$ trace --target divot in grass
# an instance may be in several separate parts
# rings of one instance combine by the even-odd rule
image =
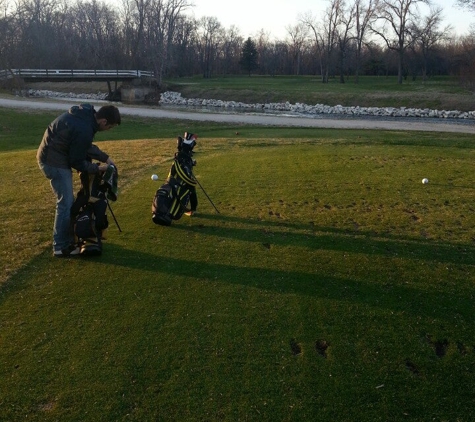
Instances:
[[[315,348],[318,354],[324,358],[327,358],[327,350],[329,346],[328,342],[326,340],[320,339],[315,342]]]
[[[457,342],[457,348],[460,354],[462,355],[466,355],[468,353],[467,348],[463,343],[459,342]]]
[[[430,335],[427,335],[427,339],[430,345],[433,347],[437,357],[442,358],[446,355],[448,349],[449,343],[447,339],[437,340],[434,341]]]
[[[420,373],[416,365],[408,359],[407,359],[405,363],[406,368],[412,373],[416,376],[420,376]]]
[[[303,352],[302,351],[300,344],[295,340],[297,339],[292,338],[290,341],[290,345],[291,351],[294,356],[299,355]]]

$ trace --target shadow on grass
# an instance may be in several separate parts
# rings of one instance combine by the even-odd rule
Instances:
[[[437,263],[450,263],[460,265],[475,265],[475,245],[446,243],[422,239],[406,238],[385,233],[379,234],[357,230],[353,231],[331,227],[319,227],[309,224],[295,224],[287,222],[277,222],[247,219],[232,216],[199,214],[192,225],[175,224],[169,229],[176,229],[199,233],[205,233],[209,236],[213,236],[272,245],[305,247],[311,249],[340,251],[352,253],[362,253],[420,260]],[[205,220],[218,220],[229,223],[236,223],[240,225],[260,225],[261,229],[253,227],[248,229],[220,226],[210,226],[200,223],[201,218]]]
[[[436,186],[441,187],[445,189],[460,189],[475,190],[475,187],[472,185],[455,185],[451,184],[433,183],[431,181],[430,185],[432,186]]]
[[[162,257],[159,252],[128,249],[118,244],[107,243],[102,256],[91,258],[72,258],[107,265],[107,272],[121,274],[123,268],[150,272],[158,279],[162,276],[186,277],[207,282],[233,284],[271,291],[281,294],[294,294],[344,303],[348,306],[361,305],[386,309],[392,312],[405,312],[416,316],[435,317],[450,322],[456,312],[470,321],[474,298],[466,294],[466,289],[453,289],[449,291],[437,286],[432,289],[416,287],[404,284],[397,276],[398,268],[394,268],[392,279],[358,279],[354,274],[347,277],[337,277],[317,271],[309,272],[268,268],[252,268],[245,265],[232,265],[209,261],[197,261],[185,258]],[[218,215],[201,215],[187,224],[177,223],[162,230],[203,233],[207,235],[272,245],[279,245],[365,254],[369,257],[376,254],[414,260],[424,260],[430,263],[452,263],[458,265],[473,265],[475,248],[470,246],[410,239],[391,238],[368,233],[351,233],[333,228],[316,228],[309,225],[262,221]],[[28,288],[33,279],[37,283],[44,269],[58,264],[52,263],[49,248],[36,257],[0,288],[0,304],[11,293]],[[225,226],[228,223],[253,226],[247,229]],[[227,223],[215,226],[205,224],[207,219]],[[254,224],[262,225],[262,229],[256,230]]]
[[[471,317],[472,299],[461,293],[423,289],[401,284],[397,280],[390,283],[378,280],[371,281],[329,276],[328,274],[310,273],[262,268],[250,268],[245,266],[196,261],[166,257],[164,260],[161,255],[127,249],[115,244],[107,246],[107,251],[101,258],[101,262],[114,266],[149,271],[158,277],[167,275],[192,278],[213,283],[226,283],[271,291],[281,294],[294,294],[347,303],[348,306],[361,305],[387,309],[388,311],[409,313],[416,316],[435,317],[452,321],[454,313],[462,315],[469,321]],[[434,305],[442,312],[437,312]]]

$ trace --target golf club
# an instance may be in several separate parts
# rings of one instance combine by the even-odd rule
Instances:
[[[122,231],[114,214],[110,205],[109,201],[107,200],[106,199],[107,205],[108,207],[114,220],[116,225],[117,225],[119,232],[123,232]]]
[[[214,204],[202,186],[196,178],[195,179],[195,180],[202,190],[206,196],[209,201],[212,205],[218,214],[220,213],[219,211]]]

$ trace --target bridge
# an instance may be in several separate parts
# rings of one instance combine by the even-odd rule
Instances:
[[[108,100],[121,100],[124,96],[124,89],[118,90],[117,83],[135,80],[149,81],[154,79],[153,72],[138,70],[99,70],[95,69],[91,70],[67,69],[10,69],[6,70],[0,70],[0,81],[16,80],[17,79],[27,82],[82,82],[103,81],[107,82],[108,90]],[[145,86],[137,86],[133,88],[126,90],[125,95],[131,97],[133,102],[137,98],[145,95],[151,90]],[[115,81],[115,87],[113,90],[110,83]]]
[[[128,81],[136,79],[154,79],[153,72],[138,70],[89,70],[67,69],[8,69],[6,70],[0,70],[0,80],[20,78],[27,82],[50,82],[67,81],[65,82],[76,81],[82,82],[89,81]]]

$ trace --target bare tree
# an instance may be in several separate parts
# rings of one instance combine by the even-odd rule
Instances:
[[[309,14],[304,15],[301,20],[310,30],[313,34],[315,45],[320,61],[320,68],[322,80],[323,83],[328,83],[329,75],[330,63],[335,49],[337,36],[336,29],[340,21],[341,7],[341,0],[330,0],[330,6],[326,9],[322,25],[320,26],[316,19]]]
[[[78,2],[74,10],[76,29],[81,35],[81,41],[77,48],[83,49],[83,56],[90,58],[89,63],[94,68],[106,68],[116,67],[117,62],[116,57],[119,37],[118,30],[118,15],[104,3],[93,0],[90,2]]]
[[[239,59],[244,41],[236,26],[226,30],[215,17],[198,21],[182,13],[192,0],[121,0],[113,6],[103,0],[0,0],[0,68],[42,67],[55,68],[120,68],[153,70],[160,85],[164,77],[171,76],[200,74],[209,77],[213,74],[236,74],[240,72]],[[350,58],[354,59],[357,81],[363,58],[367,58],[364,72],[376,74],[401,72],[402,57],[408,58],[409,51],[414,54],[404,64],[414,70],[414,75],[422,69],[424,77],[433,69],[441,73],[458,72],[465,78],[475,70],[471,54],[472,43],[468,39],[455,41],[449,45],[443,35],[447,30],[440,27],[440,14],[433,10],[429,16],[418,15],[417,5],[428,4],[430,0],[327,0],[325,13],[317,19],[308,14],[299,20],[299,24],[288,28],[290,37],[278,42],[272,41],[270,35],[263,30],[255,37],[259,58],[259,73],[272,75],[319,74],[324,83],[339,70],[341,82],[346,78]],[[370,28],[385,38],[386,43],[370,38]],[[462,0],[462,4],[469,5],[475,2]]]
[[[253,39],[255,39],[255,45],[257,49],[258,65],[259,63],[258,71],[261,73],[274,75],[273,63],[272,58],[272,47],[271,36],[269,32],[262,28],[254,34]],[[240,56],[243,49],[241,47]]]
[[[123,38],[125,42],[125,46],[126,53],[131,59],[131,66],[137,68],[144,66],[143,60],[145,59],[144,54],[146,50],[147,16],[151,15],[151,0],[123,0],[122,6]]]
[[[473,10],[471,11],[475,11],[475,0],[457,0],[456,4],[461,7],[465,7],[471,9]]]
[[[222,39],[224,29],[216,17],[202,17],[199,22],[200,42],[199,46],[202,66],[203,78],[210,78],[212,74],[212,66],[218,50],[218,46]]]
[[[415,9],[419,3],[430,5],[430,0],[381,0],[377,12],[377,20],[383,25],[380,27],[372,26],[372,31],[383,39],[388,48],[396,52],[398,56],[398,83],[402,85],[403,77],[403,65],[405,52],[413,38],[408,37],[409,29],[416,18],[417,14]]]
[[[148,44],[148,48],[151,65],[155,75],[158,86],[162,85],[163,76],[166,72],[170,52],[180,14],[190,6],[187,0],[151,0],[151,14],[147,16]]]
[[[369,27],[375,16],[375,11],[379,4],[379,0],[367,0],[367,3],[362,0],[354,0],[355,26],[356,57],[355,83],[359,83],[359,78],[361,63],[361,58],[363,46]]]
[[[197,35],[196,31],[197,25],[196,19],[183,15],[179,18],[176,30],[174,32],[174,37],[172,51],[170,52],[171,62],[167,70],[167,75],[172,76],[191,76],[200,72],[199,62],[196,51],[197,39]]]
[[[459,74],[462,85],[473,92],[475,92],[475,27],[472,25],[470,32],[459,40],[459,42],[454,45],[455,55],[457,63],[457,70]]]
[[[295,74],[299,76],[300,72],[301,58],[304,46],[308,37],[309,31],[308,26],[301,22],[300,22],[292,26],[288,26],[286,29],[290,39],[290,44],[289,46],[294,60],[294,64]]]
[[[17,39],[17,50],[14,54],[16,61],[21,63],[27,61],[35,63],[36,66],[43,67],[49,67],[51,59],[55,57],[55,51],[56,19],[57,13],[60,6],[60,0],[21,0],[16,3],[16,8],[13,12]]]
[[[12,7],[12,2],[9,0],[0,0],[0,18],[6,18],[9,14],[9,12]]]
[[[220,67],[223,74],[237,74],[240,70],[239,62],[244,40],[239,30],[240,29],[233,25],[224,31],[224,35],[219,56]]]
[[[345,83],[345,76],[344,78],[346,56],[348,47],[351,39],[353,38],[351,32],[353,28],[354,24],[355,16],[355,6],[354,4],[347,8],[344,0],[339,3],[340,11],[340,19],[336,30],[339,54],[340,83]]]
[[[439,29],[443,19],[442,15],[443,9],[441,8],[435,8],[430,10],[430,14],[426,16],[419,22],[414,22],[410,32],[413,39],[414,37],[413,48],[419,52],[422,58],[421,66],[423,82],[427,79],[428,61],[430,55],[435,46],[439,44],[442,41],[448,39],[448,35],[451,30],[451,26],[448,26],[443,29]]]
[[[13,18],[9,16],[7,12],[8,8],[8,4],[6,0],[0,0],[0,9],[2,13],[0,17],[0,69],[6,69],[10,68],[10,62],[11,52],[15,47],[15,26]]]

